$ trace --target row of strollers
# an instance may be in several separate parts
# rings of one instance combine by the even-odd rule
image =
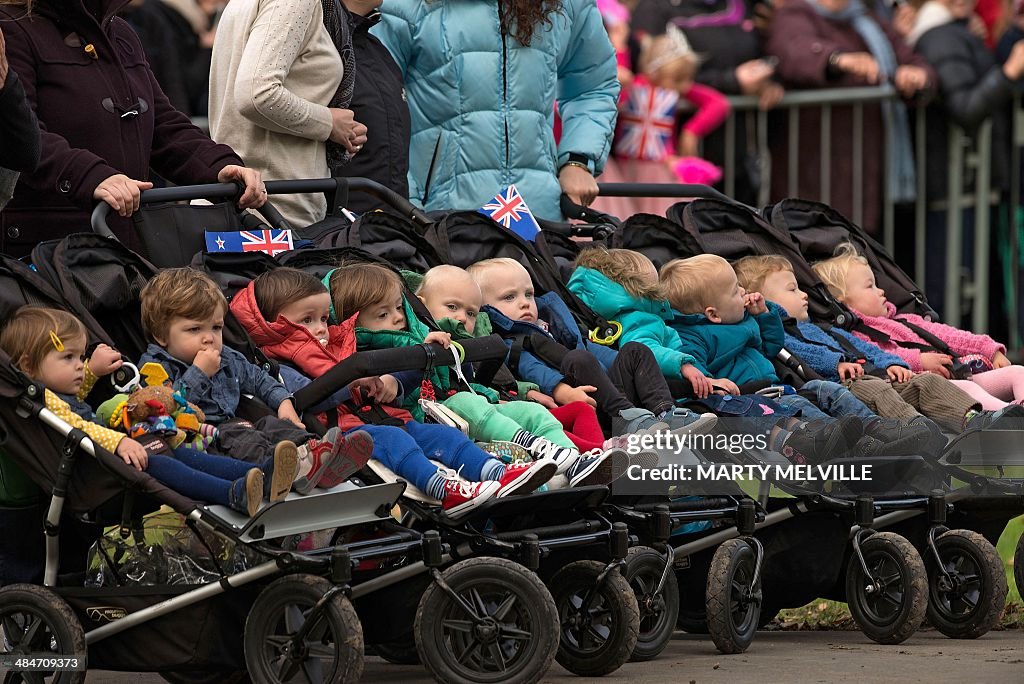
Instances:
[[[951,638],[977,638],[997,624],[1009,587],[994,545],[1010,519],[1024,513],[1023,443],[1014,418],[987,429],[945,435],[948,446],[917,454],[861,456],[855,462],[873,466],[871,482],[748,479],[641,492],[622,485],[629,465],[786,466],[792,461],[772,449],[695,448],[617,463],[614,482],[585,486],[548,485],[523,496],[495,497],[459,516],[373,459],[345,481],[264,504],[251,516],[232,507],[196,501],[137,469],[47,406],[46,390],[5,353],[0,353],[0,520],[4,532],[0,576],[17,566],[22,581],[0,588],[0,655],[86,656],[89,669],[159,672],[168,682],[356,682],[366,654],[404,665],[421,663],[438,682],[535,682],[543,678],[553,661],[579,676],[600,676],[660,656],[676,629],[709,635],[721,653],[741,653],[779,612],[820,597],[845,601],[864,635],[882,644],[902,643],[926,621]],[[785,255],[808,298],[812,318],[855,331],[858,318],[832,296],[808,264],[851,241],[869,261],[890,301],[900,310],[935,317],[918,289],[875,241],[828,206],[794,199],[758,212],[698,186],[676,188],[687,199],[664,216],[636,215],[623,221],[592,213],[576,224],[546,223],[530,242],[476,211],[426,214],[368,180],[268,182],[270,192],[318,191],[340,207],[349,192],[372,192],[394,208],[350,220],[339,212],[318,225],[294,228],[295,248],[280,254],[207,252],[206,233],[289,228],[270,206],[260,217],[237,215],[231,208],[232,185],[149,190],[134,222],[146,254],[136,254],[108,234],[102,205],[94,215],[93,230],[39,245],[27,262],[4,257],[0,266],[0,320],[7,321],[25,304],[69,311],[85,325],[90,348],[103,343],[136,362],[148,346],[139,310],[142,288],[165,269],[189,265],[214,280],[230,301],[260,275],[287,266],[323,278],[336,268],[363,263],[380,264],[406,279],[443,264],[465,267],[492,258],[512,258],[527,270],[537,297],[550,294],[564,302],[581,339],[614,350],[622,328],[587,305],[566,287],[581,247],[605,246],[640,251],[658,268],[672,259],[708,253],[732,260],[751,255]],[[522,353],[558,353],[545,343],[493,333],[459,340],[453,352],[435,343],[353,352],[292,395],[307,430],[322,437],[340,412],[311,410],[359,379],[404,371],[498,388],[497,395],[517,401],[514,378]],[[186,582],[138,581],[108,554],[104,583],[91,582],[86,560],[108,537],[146,539],[146,521],[172,510],[182,529],[208,550],[216,543],[230,544],[246,562],[218,562]],[[262,352],[243,326],[227,315],[223,340],[264,371],[280,377],[281,363]],[[784,350],[775,362],[781,379],[796,389],[809,375],[799,355]],[[40,673],[12,670],[5,681],[83,682],[81,667]],[[112,397],[139,378],[129,365],[97,383],[89,399]],[[426,332],[440,329],[428,309],[406,288],[404,308]],[[242,397],[237,414],[255,423],[269,411],[258,400]],[[679,406],[702,409],[691,388],[672,386]],[[393,415],[366,409],[359,420],[394,426]],[[1024,541],[1019,541],[1015,560],[1017,588],[1024,584]],[[179,203],[195,197],[213,201],[208,207]],[[842,453],[823,464],[850,462]]]

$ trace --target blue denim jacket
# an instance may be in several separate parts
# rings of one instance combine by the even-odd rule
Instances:
[[[167,372],[176,391],[185,388],[184,395],[204,412],[207,422],[215,424],[234,418],[242,394],[251,395],[263,402],[276,411],[282,402],[292,396],[287,388],[259,366],[251,363],[240,353],[227,347],[222,347],[220,367],[211,379],[195,365],[189,365],[171,356],[165,349],[154,344],[150,344],[140,360],[140,366],[150,361],[161,365]]]

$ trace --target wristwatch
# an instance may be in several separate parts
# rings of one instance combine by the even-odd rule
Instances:
[[[582,168],[592,175],[594,172],[590,159],[584,155],[576,153],[569,153],[567,161],[562,164],[559,168],[559,173],[565,166],[576,166]]]

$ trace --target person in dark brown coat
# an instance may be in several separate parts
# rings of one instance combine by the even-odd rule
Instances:
[[[861,0],[788,0],[776,11],[765,51],[779,59],[776,74],[788,89],[843,88],[891,83],[904,98],[924,98],[934,91],[937,80],[931,67],[908,47],[890,26],[864,7]],[[903,101],[864,106],[862,149],[862,226],[870,232],[879,232],[885,164],[890,168],[890,190],[895,202],[913,201],[915,189],[912,138]],[[800,138],[797,188],[788,188],[786,121],[783,117],[771,137],[773,163],[771,193],[774,201],[791,195],[812,199],[821,199],[820,143],[820,111],[814,107],[801,109],[799,121]],[[853,108],[849,106],[833,106],[831,123],[830,204],[846,216],[854,219],[854,189]],[[888,150],[883,146],[888,131],[891,144]]]
[[[135,250],[141,248],[127,217],[138,208],[140,191],[148,188],[150,169],[178,185],[239,181],[247,186],[238,206],[245,208],[261,206],[267,197],[259,172],[246,168],[231,148],[215,143],[172,107],[157,83],[134,31],[116,14],[129,0],[40,0],[30,3],[7,0],[0,3],[10,69],[17,72],[41,125],[41,160],[34,173],[22,173],[10,204],[0,214],[0,251],[16,257],[28,254],[37,242],[91,229],[88,220],[95,201],[106,201],[119,214],[108,221],[116,236]]]

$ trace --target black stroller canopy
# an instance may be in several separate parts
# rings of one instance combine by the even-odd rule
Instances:
[[[701,246],[705,252],[719,255],[730,261],[753,255],[779,255],[788,259],[792,265],[798,281],[809,297],[809,312],[812,319],[833,321],[841,325],[852,325],[853,317],[845,307],[835,300],[814,272],[787,231],[774,225],[752,211],[735,204],[712,199],[701,199],[687,204],[682,212],[682,226]]]
[[[839,212],[824,204],[806,200],[788,199],[764,209],[764,215],[777,228],[787,231],[809,263],[830,258],[841,243],[848,242],[853,243],[860,254],[866,257],[875,274],[878,285],[885,290],[887,298],[903,313],[915,313],[937,320],[937,315],[927,302],[919,287],[896,263],[884,247]]]

